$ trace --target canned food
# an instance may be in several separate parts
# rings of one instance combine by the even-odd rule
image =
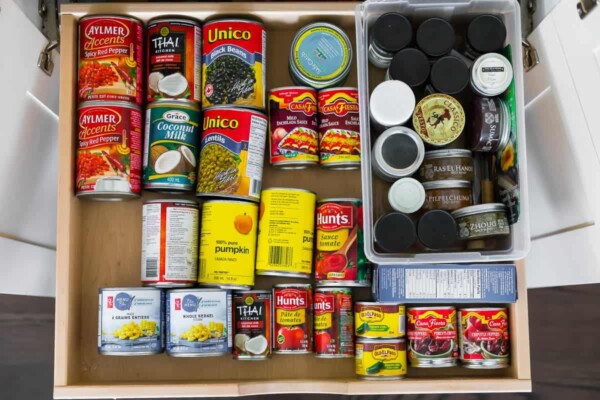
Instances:
[[[275,353],[292,354],[313,353],[313,297],[312,286],[309,284],[278,284],[273,287],[273,349]]]
[[[234,339],[233,358],[241,360],[263,360],[270,357],[272,349],[271,304],[272,296],[269,291],[263,291],[258,290],[252,291],[234,292],[233,299],[233,315]]]
[[[358,92],[357,88],[334,88],[320,91],[318,95],[319,140],[320,163],[324,168],[339,169],[356,169],[360,167],[360,128],[359,115]]]
[[[460,359],[463,366],[467,368],[485,369],[506,368],[509,364],[510,357],[508,312],[506,308],[470,308],[459,310],[460,334]]]
[[[266,117],[262,113],[252,110],[227,107],[214,107],[204,111],[203,128],[200,151],[200,161],[198,173],[198,182],[196,194],[200,196],[212,196],[247,199],[258,202],[260,196],[263,168],[267,123]]]
[[[192,286],[196,283],[198,275],[198,248],[199,206],[195,201],[179,200],[152,200],[144,203],[142,221],[142,234],[141,279],[143,284],[147,286],[170,287],[183,287]]]
[[[362,337],[384,339],[403,337],[405,334],[405,306],[395,303],[361,302],[356,302],[354,307],[355,331],[355,336]]]
[[[416,307],[408,309],[408,319],[407,334],[409,341],[408,358],[412,367],[422,367],[426,368],[445,367],[451,367],[457,364],[458,353],[456,315],[455,307],[447,306],[438,307],[432,306],[430,307]]]
[[[166,295],[166,351],[168,355],[179,357],[194,357],[217,356],[229,353],[232,348],[232,322],[231,318],[232,296],[230,291],[214,289],[178,289],[168,291]]]
[[[147,27],[147,60],[148,72],[147,101],[151,102],[164,98],[172,98],[187,99],[199,102],[201,98],[200,82],[201,72],[201,49],[202,45],[201,24],[197,21],[186,17],[175,16],[171,17],[161,17],[150,20]]]
[[[316,235],[315,277],[318,286],[370,286],[371,270],[364,254],[364,249],[362,229],[362,202],[357,199],[324,199],[317,202]]]
[[[159,288],[100,288],[99,294],[98,353],[105,355],[127,356],[136,355],[149,355],[161,353],[164,348],[163,327],[164,300],[163,293]]]
[[[78,111],[77,167],[75,187],[77,196],[88,199],[112,201],[117,201],[135,198],[141,196],[141,189],[142,115],[139,107],[125,102],[101,102],[85,102],[80,105]]]
[[[79,26],[79,48],[78,95],[79,101],[105,100],[112,101],[124,101],[134,103],[141,107],[143,100],[143,88],[142,84],[143,74],[143,26],[141,21],[131,17],[112,15],[92,15],[80,19]]]
[[[258,206],[251,202],[214,200],[203,203],[201,226],[199,259],[200,263],[198,282],[203,286],[214,286],[227,289],[248,289],[254,285],[254,279],[257,231]]]
[[[270,161],[273,166],[285,169],[301,169],[318,163],[318,132],[316,90],[308,87],[285,87],[271,90],[269,96],[269,115]]]
[[[314,331],[315,329],[314,341],[316,357],[325,358],[339,358],[352,357],[354,353],[354,328],[352,300],[352,290],[349,288],[316,288],[314,295]]]
[[[173,192],[183,191],[188,192],[195,189],[198,149],[200,138],[200,109],[195,103],[185,100],[170,100],[166,99],[153,102],[147,106],[145,126],[144,156],[143,161],[144,172],[143,177],[144,189]]]
[[[204,25],[203,36],[202,69],[202,86],[203,90],[202,101],[203,107],[231,104],[254,107],[261,109],[265,109],[266,75],[265,63],[266,57],[266,30],[260,22],[237,19],[210,21]]]
[[[373,380],[390,380],[401,379],[405,377],[407,373],[407,364],[406,343],[404,339],[375,339],[357,338],[355,357],[355,369],[356,373],[360,379]]]
[[[314,222],[316,195],[312,192],[301,189],[279,188],[270,188],[262,191],[259,216],[258,243],[256,266],[256,275],[267,275],[291,277],[310,278],[312,270],[314,231]]]

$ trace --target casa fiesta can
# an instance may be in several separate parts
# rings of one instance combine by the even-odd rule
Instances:
[[[325,358],[339,358],[352,357],[354,354],[354,328],[352,302],[352,290],[349,288],[316,288],[314,292],[314,342],[316,357]]]
[[[139,197],[141,193],[142,114],[138,106],[124,102],[106,102],[97,101],[81,103],[78,110],[78,130],[76,180],[75,185],[77,196],[96,200],[115,201]]]
[[[405,306],[395,303],[363,302],[356,302],[354,308],[355,312],[354,322],[355,320],[355,336],[360,337],[382,339],[397,338],[405,336]]]
[[[407,373],[407,364],[406,343],[404,339],[377,339],[357,338],[355,354],[355,372],[360,379],[373,380],[392,380],[401,379],[405,377]]]
[[[142,214],[142,252],[141,279],[143,284],[147,286],[168,287],[183,287],[192,286],[197,282],[198,270],[198,244],[199,206],[194,200],[152,200],[144,203]]]
[[[506,308],[469,308],[459,310],[460,344],[460,360],[463,367],[477,369],[489,369],[504,368],[508,367],[510,359],[510,348],[509,323],[508,312]]]
[[[233,309],[232,313],[233,317],[234,337],[233,358],[241,360],[265,360],[271,356],[272,348],[272,315],[272,294],[268,291],[255,290],[257,291],[250,291],[234,292],[233,297]]]
[[[115,101],[126,101],[141,106],[143,101],[143,27],[142,22],[131,17],[112,15],[93,15],[79,19],[79,49],[78,94],[79,101],[92,101],[96,100]]]
[[[196,194],[203,197],[212,196],[245,199],[255,201],[259,200],[261,189],[267,125],[267,120],[264,114],[253,110],[229,107],[215,107],[204,110],[203,127],[200,149],[200,159]]]
[[[310,278],[312,271],[316,194],[303,189],[281,188],[270,188],[262,191],[259,213],[258,238],[256,269],[257,275],[265,275],[306,278]]]
[[[188,192],[193,191],[196,183],[196,176],[198,152],[200,141],[200,109],[195,103],[185,100],[159,100],[148,105],[146,112],[143,169],[143,181],[144,189],[172,192]]]
[[[312,353],[313,349],[313,296],[312,285],[308,284],[278,284],[273,287],[273,349],[275,353],[290,354],[297,354]]]
[[[458,353],[456,308],[449,306],[433,306],[429,307],[417,307],[409,308],[407,314],[408,318],[407,329],[407,334],[409,341],[408,357],[412,367],[436,368],[437,367],[451,367],[457,365]]]

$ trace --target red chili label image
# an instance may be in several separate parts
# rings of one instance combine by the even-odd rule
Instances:
[[[354,355],[354,327],[351,289],[317,289],[314,298],[314,308],[315,352],[319,355],[326,357],[342,357]]]
[[[413,308],[408,310],[407,335],[410,343],[408,356],[413,364],[418,364],[420,360],[437,359],[447,358],[454,359],[458,358],[458,353],[456,321],[456,310],[452,307],[440,307],[438,308]]]
[[[312,310],[313,312],[312,291],[309,285],[301,288],[274,288],[274,350],[277,352],[312,352]]]
[[[460,338],[461,360],[495,360],[507,362],[509,354],[509,344],[508,315],[507,310],[503,308],[489,309],[466,309],[460,310],[460,323],[461,333]]]

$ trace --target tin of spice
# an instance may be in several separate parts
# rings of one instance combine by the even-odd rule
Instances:
[[[453,97],[443,94],[432,94],[422,99],[417,105],[414,111],[413,118],[413,125],[416,131],[425,143],[435,146],[442,146],[450,144],[458,138],[462,133],[465,126],[465,113],[461,104]]]
[[[355,312],[355,335],[360,337],[386,339],[403,337],[405,334],[405,306],[395,303],[363,302],[355,302],[354,310]]]
[[[455,33],[454,29],[450,23],[442,18],[434,17],[423,21],[419,26],[416,33],[416,43],[421,50],[429,56],[435,58],[443,56],[447,54],[453,49],[455,40]]]
[[[273,353],[290,354],[304,354],[313,352],[313,292],[311,284],[278,284],[273,287]]]
[[[381,15],[373,24],[368,53],[369,60],[375,67],[384,69],[389,66],[394,54],[403,49],[411,43],[413,37],[412,26],[409,20],[404,16],[398,13],[391,12]]]
[[[272,296],[271,292],[264,290],[234,292],[233,297],[233,309],[232,313],[234,336],[233,358],[240,360],[266,360],[271,356],[272,348]]]
[[[472,185],[469,181],[453,180],[446,180],[444,181],[437,181],[422,183],[426,193],[426,197],[423,209],[427,211],[436,209],[452,211],[472,205]]]
[[[419,180],[422,182],[428,182],[442,180],[456,180],[473,181],[474,172],[473,165],[473,159],[471,151],[462,149],[449,149],[447,150],[439,150],[429,151],[425,153],[424,160],[419,170]]]
[[[264,275],[305,278],[310,278],[312,271],[315,220],[316,194],[307,190],[287,188],[270,188],[262,191],[259,215],[258,238],[256,266],[256,275]]]
[[[284,87],[270,90],[268,106],[269,112],[270,161],[273,166],[285,169],[298,169],[317,164],[319,159],[318,144],[317,94],[315,89],[307,87]]]
[[[393,209],[399,212],[410,214],[419,210],[422,206],[425,200],[425,191],[421,183],[415,179],[411,178],[402,178],[393,183],[388,192],[388,201]]]
[[[417,234],[421,243],[427,248],[431,250],[446,250],[456,246],[458,239],[458,228],[456,222],[449,212],[442,210],[430,210],[422,215],[419,220],[417,230]]]
[[[505,236],[510,234],[510,228],[507,217],[505,204],[499,203],[491,203],[471,206],[454,211],[452,215],[456,220],[458,225],[460,238],[469,240],[474,239],[497,236]]]
[[[198,274],[198,241],[199,219],[199,207],[197,202],[186,200],[151,200],[144,203],[142,215],[142,241],[141,264],[141,276],[142,284],[149,286],[166,287],[181,287],[192,286],[197,282]]]
[[[474,97],[473,102],[472,146],[472,151],[494,153],[504,148],[510,139],[511,119],[510,111],[507,104],[500,97]]]
[[[354,356],[354,328],[352,298],[352,290],[349,288],[317,288],[314,292],[314,331],[315,329],[314,341],[316,357],[325,358],[345,358]]]
[[[117,201],[135,198],[141,196],[142,138],[142,114],[140,108],[134,104],[123,102],[115,102],[95,101],[81,103],[78,109],[78,129],[76,179],[75,186],[77,196],[88,199],[110,201]]]
[[[352,45],[348,37],[341,28],[329,23],[317,22],[306,26],[299,31],[294,38],[291,46],[289,62],[289,70],[293,81],[299,85],[305,85],[320,89],[337,86],[344,83],[351,69],[353,56]]]
[[[487,14],[482,14],[474,18],[468,25],[466,39],[466,55],[474,59],[483,53],[498,52],[503,48],[507,33],[505,25],[501,18],[495,15]]]
[[[320,163],[322,167],[333,169],[356,169],[360,167],[360,128],[359,113],[358,92],[357,88],[334,88],[318,91],[319,145]]]
[[[357,338],[356,345],[355,371],[359,379],[372,380],[392,380],[401,379],[405,377],[407,373],[407,364],[406,341],[403,339],[377,339]]]
[[[382,215],[376,222],[374,228],[374,241],[385,253],[401,253],[413,245],[417,240],[415,224],[409,216],[399,212],[393,212]]]
[[[400,178],[412,175],[418,170],[424,158],[425,150],[423,142],[419,136],[411,129],[404,127],[393,127],[388,129],[379,136],[373,145],[372,156],[372,162],[373,172],[382,179],[392,182]]]
[[[134,103],[140,107],[143,102],[143,88],[142,84],[144,67],[143,62],[143,25],[141,21],[128,16],[106,15],[92,15],[81,18],[79,22],[79,49],[78,94],[79,101],[92,101],[96,100],[111,101],[124,101]]]
[[[510,359],[509,332],[509,325],[508,312],[506,308],[470,308],[459,310],[460,333],[459,337],[460,343],[460,359],[463,367],[478,369],[489,369],[504,368],[508,367]]]
[[[205,108],[216,105],[237,105],[265,109],[266,77],[266,30],[260,22],[237,19],[228,19],[226,20],[217,20],[205,23],[203,31],[202,74],[202,106]]]
[[[186,100],[174,100],[164,99],[148,104],[146,112],[143,169],[143,181],[144,189],[172,192],[189,192],[194,190],[196,180],[198,149],[200,142],[200,108],[194,102]]]
[[[510,61],[505,57],[497,53],[487,53],[476,59],[471,69],[471,86],[474,92],[480,96],[491,97],[498,96],[505,92],[509,87],[513,79],[513,70]]]
[[[393,80],[382,82],[375,88],[371,94],[369,102],[370,119],[377,126],[384,129],[397,126],[402,125],[408,121],[413,113],[416,101],[415,96],[411,88],[404,82]]]
[[[177,16],[153,18],[148,22],[147,31],[147,99],[149,103],[162,98],[180,98],[192,100],[196,102],[201,101],[201,62],[202,56],[201,52],[202,38],[200,22],[186,17]]]
[[[431,84],[435,92],[451,95],[455,95],[461,93],[468,87],[470,80],[470,73],[469,68],[465,62],[456,56],[449,55],[441,58],[436,61],[431,68]]]
[[[457,321],[456,308],[449,306],[429,306],[427,307],[415,307],[407,309],[407,334],[409,342],[408,358],[412,367],[434,368],[441,367],[452,367],[457,364],[458,352]]]
[[[412,88],[417,88],[423,86],[429,77],[430,69],[430,63],[426,55],[420,50],[412,48],[408,48],[400,51],[394,55],[386,72],[385,79],[388,80],[398,80],[403,82]],[[468,83],[468,70],[467,72],[467,85]]]

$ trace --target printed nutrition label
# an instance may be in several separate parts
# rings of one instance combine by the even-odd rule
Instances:
[[[406,269],[405,274],[406,299],[413,299],[436,298],[441,299],[478,299],[482,298],[481,273],[480,269]]]
[[[265,148],[265,141],[267,126],[267,119],[254,116],[251,117],[248,150],[248,157],[246,171],[246,176],[251,179],[250,192],[250,196],[259,196],[261,188],[261,181],[263,173],[263,167]]]
[[[166,214],[166,220],[165,261],[166,265],[165,272],[165,278],[173,280],[196,280],[197,276],[198,234],[198,210],[193,208],[179,207],[168,207]]]
[[[161,204],[147,204],[143,206],[142,226],[142,231],[144,234],[142,242],[142,281],[157,281],[159,276],[158,265],[160,253],[161,211]]]

